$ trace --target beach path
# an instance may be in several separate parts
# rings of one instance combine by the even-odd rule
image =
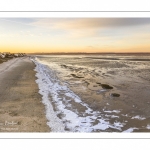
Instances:
[[[24,57],[22,58],[15,58],[8,61],[4,63],[0,64],[0,132],[50,132],[50,129],[47,124],[47,121],[45,113],[45,108],[42,102],[42,98],[40,94],[37,92],[39,91],[38,86],[35,81],[36,79],[35,74],[36,72],[34,71],[35,65],[28,57]]]

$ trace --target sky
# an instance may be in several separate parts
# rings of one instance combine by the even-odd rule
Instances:
[[[56,52],[84,52],[88,53],[95,52],[131,52],[150,52],[150,18],[0,18],[0,52],[10,52],[15,53],[19,52],[30,53],[43,52],[47,53]]]

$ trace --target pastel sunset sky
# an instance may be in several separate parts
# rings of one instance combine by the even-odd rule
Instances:
[[[27,53],[42,52],[150,52],[150,18],[0,18],[0,52],[23,52]]]

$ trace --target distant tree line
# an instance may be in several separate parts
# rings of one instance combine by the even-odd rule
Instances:
[[[0,58],[3,58],[1,59],[6,58],[10,58],[19,57],[23,57],[27,55],[24,53],[13,53],[7,52],[1,53],[0,51]]]

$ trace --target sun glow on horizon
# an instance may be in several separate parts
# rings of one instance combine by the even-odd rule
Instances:
[[[85,53],[99,52],[150,52],[150,18],[4,18],[0,20],[0,52],[11,52],[15,53],[17,52],[36,53],[43,52],[47,53],[64,52],[87,52]]]

